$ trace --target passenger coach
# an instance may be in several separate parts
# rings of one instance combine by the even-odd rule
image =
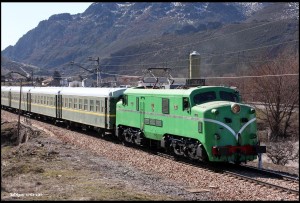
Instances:
[[[42,117],[46,119],[52,119],[66,123],[70,126],[75,125],[80,125],[84,127],[92,127],[104,133],[106,131],[111,131],[115,128],[116,113],[115,109],[116,103],[119,100],[126,88],[84,88],[62,87],[22,87],[21,110],[26,113],[35,116]],[[19,101],[20,87],[15,87],[1,86],[1,104],[3,108],[19,109]]]

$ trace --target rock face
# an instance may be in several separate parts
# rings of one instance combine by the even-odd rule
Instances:
[[[292,4],[282,3],[281,5],[272,3],[204,3],[200,2],[196,3],[128,3],[93,3],[85,12],[74,15],[64,13],[51,16],[48,20],[41,21],[36,28],[32,29],[21,38],[19,40],[16,45],[7,47],[2,53],[3,56],[15,61],[36,65],[44,69],[62,68],[63,65],[73,60],[84,60],[89,56],[94,56],[109,57],[129,47],[136,46],[153,39],[161,39],[162,44],[165,42],[163,36],[171,34],[175,36],[190,35],[201,32],[208,32],[212,30],[219,30],[226,25],[234,23],[242,23],[248,19],[255,20],[255,16],[259,14],[259,20],[270,20],[268,15],[263,15],[265,9],[271,14],[275,12],[286,11],[281,13],[291,18],[299,16],[299,3]],[[143,52],[147,52],[147,47],[140,48],[133,51]],[[116,63],[115,59],[108,63]],[[121,61],[116,64],[122,64]]]

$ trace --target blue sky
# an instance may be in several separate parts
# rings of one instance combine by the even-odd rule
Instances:
[[[48,2],[43,2],[39,3],[31,2],[20,3],[14,2],[1,2],[1,51],[10,45],[15,45],[20,38],[30,30],[34,29],[38,25],[40,21],[46,20],[51,16],[55,14],[64,13],[76,14],[84,12],[93,2],[68,2],[63,3],[55,2],[54,3]]]

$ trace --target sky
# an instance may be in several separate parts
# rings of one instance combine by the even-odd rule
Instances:
[[[33,29],[38,25],[40,21],[44,20],[48,20],[49,17],[55,14],[64,13],[69,13],[72,15],[79,13],[83,13],[93,2],[68,2],[63,3],[55,2],[51,3],[51,2],[44,3],[44,2],[37,3],[31,2],[24,3],[10,2],[1,2],[1,51],[10,45],[14,46],[20,38],[24,35],[29,31]]]

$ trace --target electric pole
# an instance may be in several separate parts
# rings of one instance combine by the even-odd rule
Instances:
[[[20,85],[20,91],[19,104],[18,119],[18,126],[17,130],[18,140],[18,145],[20,144],[22,140],[21,141],[20,132],[20,121],[21,109],[21,105],[22,91],[22,80],[21,78]]]
[[[97,66],[95,70],[96,70],[97,80],[97,87],[99,87],[99,79],[101,84],[102,83],[101,79],[100,68],[99,64],[100,62],[100,58],[98,57],[97,59],[93,59],[92,57],[87,58],[91,61],[97,61]]]

